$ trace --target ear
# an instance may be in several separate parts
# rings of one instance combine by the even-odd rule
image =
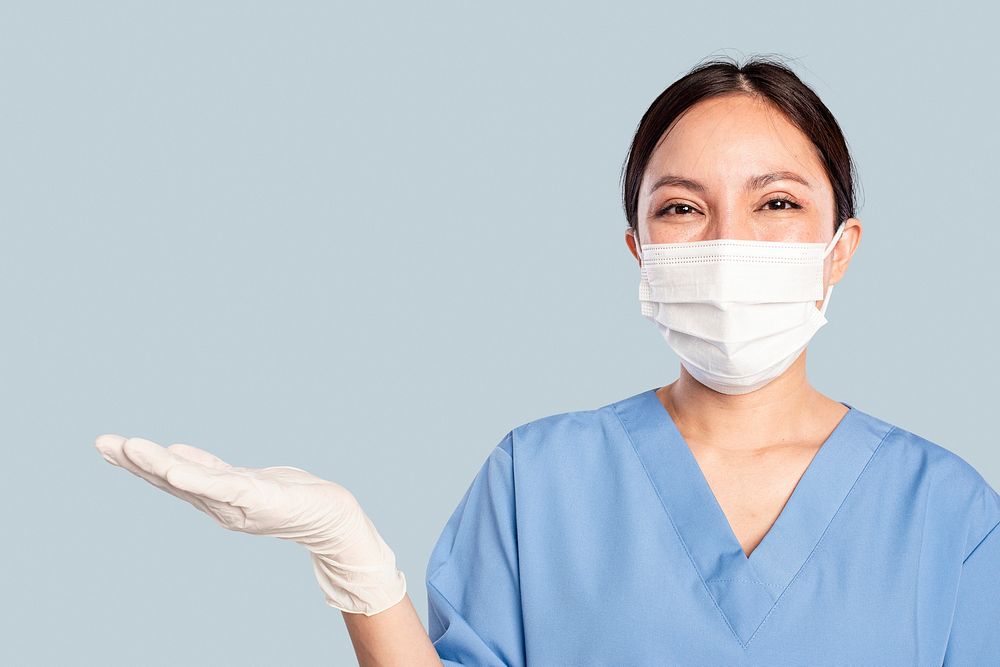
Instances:
[[[637,252],[635,231],[630,226],[625,232],[625,240],[628,247],[633,256],[634,256],[641,266],[641,260]]]
[[[835,284],[840,281],[846,271],[852,257],[860,242],[862,234],[862,225],[860,220],[852,217],[844,221],[844,228],[837,244],[831,252],[831,265],[829,279],[829,284]]]

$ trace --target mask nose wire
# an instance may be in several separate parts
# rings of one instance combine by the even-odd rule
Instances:
[[[839,241],[843,231],[845,223],[842,221],[839,225],[837,231],[824,251],[823,258],[825,260],[836,246]],[[630,227],[629,230],[634,239],[638,257],[642,260],[642,249],[637,230]]]

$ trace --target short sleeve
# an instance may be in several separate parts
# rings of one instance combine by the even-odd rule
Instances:
[[[955,667],[977,665],[1000,665],[1000,529],[997,523],[966,558],[962,567],[955,609],[943,667]]]
[[[444,665],[521,666],[525,664],[518,564],[512,449],[512,433],[508,433],[489,455],[447,522],[432,551],[426,571],[428,610],[428,633]]]

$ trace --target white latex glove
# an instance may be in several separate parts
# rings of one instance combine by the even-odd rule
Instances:
[[[257,469],[234,467],[208,452],[185,444],[173,444],[165,448],[149,440],[106,434],[96,438],[95,446],[108,462],[125,469],[167,492],[190,503],[227,529],[258,535],[269,535],[303,544],[310,553],[316,577],[329,605],[346,612],[373,615],[394,605],[405,596],[406,578],[396,567],[394,553],[383,540],[353,495],[344,487],[294,467],[280,466]]]

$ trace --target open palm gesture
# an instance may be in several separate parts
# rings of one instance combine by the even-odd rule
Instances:
[[[268,535],[297,542],[310,550],[317,579],[326,596],[328,604],[344,611],[372,615],[398,602],[405,593],[405,576],[395,568],[395,555],[382,539],[352,493],[342,486],[295,467],[283,466],[260,468],[235,467],[205,450],[179,443],[163,447],[147,439],[106,434],[96,438],[95,446],[109,463],[125,469],[155,486],[191,504],[227,529],[258,535]]]

